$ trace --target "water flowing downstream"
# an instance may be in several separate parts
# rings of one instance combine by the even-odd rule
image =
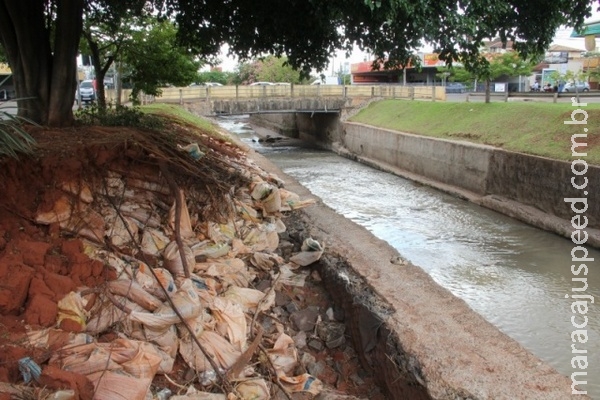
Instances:
[[[424,269],[437,282],[468,303],[470,307],[533,353],[567,376],[576,370],[571,367],[572,349],[571,332],[575,330],[571,323],[571,299],[565,298],[573,286],[580,287],[581,283],[574,284],[571,280],[571,251],[574,244],[569,240],[524,224],[505,216],[388,173],[382,172],[322,150],[293,147],[264,147],[252,140],[258,138],[246,124],[247,120],[239,117],[220,120],[221,126],[235,134],[297,180],[339,213],[370,230],[373,234],[391,244],[405,258]],[[588,304],[588,343],[576,343],[577,349],[588,349],[587,385],[581,386],[593,398],[600,399],[600,311],[596,304]],[[596,261],[588,264],[587,287],[585,292],[600,300],[600,251],[589,249],[589,257]]]

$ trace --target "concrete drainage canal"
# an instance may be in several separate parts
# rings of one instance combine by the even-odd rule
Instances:
[[[219,123],[300,183],[338,213],[364,227],[396,249],[405,259],[420,267],[440,285],[448,290],[497,328],[566,377],[577,371],[586,371],[577,379],[588,383],[580,386],[592,398],[600,398],[600,310],[591,302],[600,295],[600,273],[588,273],[584,294],[589,295],[585,341],[572,339],[574,328],[571,321],[573,299],[567,298],[574,285],[582,286],[571,281],[571,241],[529,226],[494,212],[390,174],[378,171],[323,150],[294,146],[266,143],[249,127],[244,116],[219,119]],[[380,330],[375,341],[368,343],[369,336],[363,333],[361,346],[381,347],[372,352],[374,359],[363,360],[370,364],[405,363],[400,369],[411,372],[395,390],[405,398],[428,398],[419,381],[419,365],[401,358],[402,349],[387,339],[385,330]],[[345,286],[349,297],[342,299],[342,304],[357,320],[350,331],[380,324],[377,318],[387,312],[385,305],[372,304],[366,307],[353,301],[351,297],[365,295],[359,290],[349,290],[351,277],[346,280],[331,276],[329,284]],[[483,394],[476,396],[471,393],[447,393],[448,398],[491,398]],[[586,354],[586,369],[575,369],[580,361],[573,361],[575,356]],[[589,249],[589,259],[600,260],[600,251]],[[382,381],[390,383],[393,377],[381,376]],[[325,261],[336,264],[336,259]],[[538,398],[556,398],[542,395]],[[384,346],[396,346],[393,350]]]

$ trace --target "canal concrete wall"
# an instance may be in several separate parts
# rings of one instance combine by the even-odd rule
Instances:
[[[359,124],[344,124],[344,131],[340,143],[347,151],[358,157],[375,160],[446,184],[460,187],[478,194],[484,194],[486,190],[488,170],[493,147],[481,145],[468,145],[460,142],[437,140],[430,140],[421,136],[397,133]]]
[[[294,113],[278,113],[274,114],[253,114],[249,117],[252,124],[257,125],[287,137],[295,138],[299,138],[299,133],[296,120],[298,114]]]
[[[587,197],[587,209],[585,213],[589,222],[587,229],[589,236],[588,244],[600,248],[600,167],[589,165],[585,175],[588,179],[587,192],[575,189],[570,181],[573,176],[570,163],[526,154],[512,152],[484,145],[419,136],[375,127],[357,123],[345,122],[339,142],[332,147],[340,154],[411,179],[436,187],[546,230],[570,237],[573,230],[570,219],[575,215],[570,203],[564,201],[565,198],[578,198]],[[577,204],[580,209],[584,204]]]
[[[354,345],[364,367],[372,373],[389,399],[398,400],[442,399],[446,400],[513,399],[543,400],[588,399],[583,395],[572,395],[570,380],[530,353],[475,312],[463,301],[439,285],[422,269],[402,259],[396,250],[364,228],[345,218],[321,202],[304,187],[260,155],[250,150],[250,157],[265,170],[276,174],[285,181],[285,187],[304,198],[315,198],[316,204],[284,218],[289,236],[301,241],[310,237],[324,244],[325,252],[320,261],[312,266],[319,274],[332,297],[343,311],[343,320],[347,327],[346,333]]]

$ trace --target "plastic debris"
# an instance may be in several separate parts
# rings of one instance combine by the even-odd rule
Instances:
[[[172,395],[172,391],[168,388],[164,388],[157,392],[153,400],[166,400],[170,399]]]
[[[163,254],[164,260],[164,267],[176,277],[184,276],[184,268],[179,247],[176,241],[173,241],[168,244],[165,249]],[[183,245],[183,251],[187,266],[191,272],[195,264],[195,258],[194,254],[192,250],[189,246]]]
[[[95,398],[104,399],[124,400],[143,399],[158,369],[160,358],[150,343],[119,338],[109,343],[93,343],[88,345],[67,347],[62,349],[60,353],[53,354],[49,363],[61,366],[64,370],[77,372],[85,375],[95,385]]]
[[[265,271],[269,271],[276,266],[280,265],[284,262],[283,258],[275,254],[266,253],[260,252],[254,252],[251,257],[250,260],[253,265]]]
[[[159,255],[171,241],[164,233],[156,229],[149,228],[144,230],[142,238],[141,247],[143,253],[155,256],[159,256]]]
[[[315,396],[321,392],[323,388],[323,383],[318,379],[307,373],[298,376],[292,377],[285,376],[281,376],[280,379],[281,382],[286,389],[291,392],[307,392]]]
[[[222,257],[228,254],[230,247],[227,243],[216,243],[218,244],[204,246],[199,248],[194,249],[193,254],[196,256],[204,256],[208,258],[214,259]]]
[[[190,156],[192,158],[195,160],[199,160],[206,155],[205,154],[205,153],[201,151],[198,144],[196,143],[192,143],[184,146],[178,145],[177,146],[178,148],[182,150],[187,152]]]
[[[179,194],[179,198],[181,205],[180,217],[179,221],[180,225],[180,233],[181,237],[187,239],[195,237],[195,234],[192,225],[190,216],[185,197],[184,191],[180,189]],[[174,202],[169,212],[168,219],[169,217],[169,225],[172,230],[175,231],[176,207],[176,202]]]
[[[250,311],[254,312],[267,310],[274,304],[275,298],[275,293],[272,291],[266,294],[260,291],[255,289],[233,286],[223,293],[223,297],[228,298],[244,307],[245,312]]]
[[[79,293],[71,292],[58,302],[58,310],[57,325],[59,325],[63,320],[68,319],[73,321],[85,329],[87,320],[89,313],[85,309],[86,301],[81,297]]]
[[[19,369],[23,377],[24,382],[27,383],[31,382],[33,378],[33,380],[38,381],[41,374],[41,369],[39,365],[29,357],[25,357],[18,360]]]
[[[301,266],[307,266],[319,260],[323,254],[324,250],[323,246],[315,240],[311,238],[307,238],[303,243],[300,252],[290,257],[289,261],[290,261]]]
[[[268,353],[278,376],[285,376],[292,373],[297,363],[297,353],[293,339],[289,336],[285,334],[281,334],[276,341],[272,349]]]
[[[288,211],[303,208],[311,205],[316,203],[316,200],[312,199],[301,200],[299,196],[292,192],[288,191],[284,189],[279,189],[280,193],[281,199],[282,204],[281,211]]]
[[[265,400],[270,399],[270,392],[265,380],[261,378],[256,378],[252,379],[245,380],[237,384],[235,388],[236,392],[239,393],[242,399]]]
[[[219,324],[224,325],[223,333],[225,333],[231,343],[240,351],[246,347],[247,325],[245,315],[241,306],[228,299],[216,297],[211,307],[213,315],[217,322],[217,328],[219,331]]]
[[[187,391],[185,395],[181,395],[171,396],[168,400],[227,400],[227,396],[223,394],[203,392],[199,391],[192,386],[190,386]]]
[[[52,355],[48,364],[85,375],[94,385],[97,399],[142,400],[150,398],[150,386],[156,374],[171,374],[179,354],[197,377],[196,383],[205,387],[220,387],[220,377],[235,369],[235,378],[230,381],[238,399],[270,399],[274,386],[272,374],[259,375],[270,369],[264,356],[258,356],[257,346],[262,343],[281,383],[290,392],[319,393],[323,383],[309,374],[297,375],[298,353],[294,340],[284,333],[281,325],[266,318],[273,315],[277,290],[283,285],[303,287],[309,272],[300,268],[318,260],[325,251],[319,242],[310,238],[303,243],[301,251],[287,261],[276,252],[286,228],[279,213],[314,204],[315,200],[301,200],[299,196],[283,188],[283,181],[274,175],[265,173],[247,159],[239,171],[252,180],[251,184],[235,189],[235,195],[226,200],[233,205],[230,215],[211,221],[201,221],[203,205],[197,204],[197,192],[179,190],[180,215],[176,215],[176,203],[164,179],[145,180],[109,170],[97,188],[90,183],[71,181],[58,186],[63,192],[54,202],[39,210],[34,219],[41,224],[59,223],[60,228],[89,239],[85,244],[85,254],[113,270],[118,278],[96,288],[81,287],[59,300],[57,326],[66,319],[77,323],[85,333],[79,334],[48,329],[28,333],[29,342],[36,348],[44,348]],[[195,399],[222,400],[229,399],[223,394],[202,392],[190,386],[185,394],[173,396],[168,388],[154,393],[154,399],[191,400]],[[39,377],[41,368],[29,357],[19,360],[19,367],[26,383]],[[206,155],[197,143],[176,146],[196,161]],[[186,279],[176,234],[183,240],[183,254],[191,276]],[[99,343],[95,336],[113,331],[115,337],[111,342]],[[117,207],[105,201],[105,195],[121,199]],[[324,338],[330,345],[338,345],[340,335]],[[271,329],[264,337],[261,329],[268,319]],[[198,348],[198,342],[215,364]],[[179,231],[175,233],[177,216]],[[106,249],[107,242],[115,249]]]
[[[289,264],[287,264],[280,267],[280,274],[279,283],[286,285],[294,286],[299,287],[304,287],[305,281],[309,274],[309,271],[300,271],[297,273],[293,272]]]
[[[205,330],[196,337],[216,363],[218,367],[225,370],[231,367],[240,356],[241,352],[234,347],[229,341],[213,331]],[[188,365],[196,371],[201,372],[213,370],[213,366],[191,338],[187,332],[181,332],[180,347],[179,352]]]
[[[194,288],[191,280],[186,279],[177,292],[172,297],[172,302],[179,312],[179,315],[174,310],[172,306],[167,301],[152,313],[132,311],[128,316],[130,320],[141,323],[148,327],[155,329],[168,328],[169,326],[180,322],[180,315],[186,320],[194,318],[201,314],[202,308],[200,303],[200,299]]]

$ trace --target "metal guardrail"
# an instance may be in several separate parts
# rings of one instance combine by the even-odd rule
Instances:
[[[171,102],[182,103],[187,100],[200,100],[235,99],[239,100],[261,98],[297,98],[320,97],[370,97],[416,99],[441,100],[446,100],[445,88],[433,86],[372,85],[374,86],[358,85],[279,85],[257,86],[243,86],[213,86],[207,87],[199,86],[176,88],[178,87],[162,88],[162,93],[160,97],[150,97],[142,95],[141,102]],[[106,90],[107,102],[116,98],[115,90]],[[123,96],[128,96],[132,91],[126,91]]]

